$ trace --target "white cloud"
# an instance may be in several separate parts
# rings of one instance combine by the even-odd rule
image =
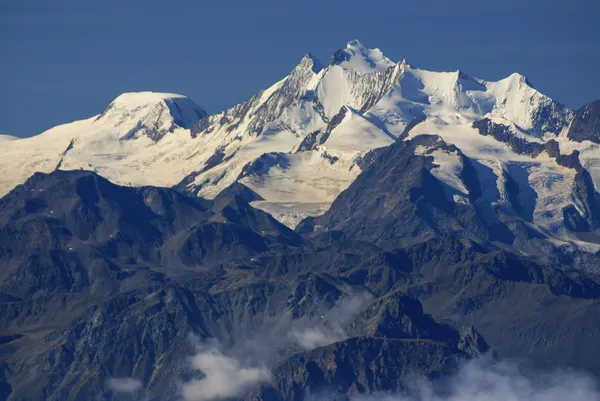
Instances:
[[[591,377],[585,374],[569,371],[555,371],[550,373],[530,372],[520,369],[519,365],[511,362],[497,362],[488,357],[483,357],[464,363],[456,374],[441,382],[434,384],[425,380],[408,383],[409,390],[407,395],[372,395],[355,397],[352,401],[600,401],[600,393],[597,385]]]
[[[198,353],[190,359],[191,368],[203,373],[203,377],[183,384],[182,393],[184,401],[206,401],[242,396],[255,386],[272,380],[272,374],[266,366],[272,366],[278,351],[296,346],[309,350],[348,338],[345,328],[372,299],[369,294],[356,294],[342,300],[332,309],[317,317],[292,321],[285,319],[267,325],[252,336],[229,347],[226,351],[216,343],[201,346]],[[524,370],[518,364],[506,361],[498,362],[487,355],[461,364],[457,373],[445,379],[434,382],[416,378],[405,383],[408,390],[402,394],[378,394],[355,396],[351,401],[600,401],[600,392],[595,381],[586,374],[569,371],[558,371],[543,373]],[[327,400],[331,397],[318,397],[310,399]]]
[[[347,338],[344,328],[356,315],[372,297],[363,293],[344,298],[335,306],[323,315],[312,319],[291,321],[286,318],[265,324],[245,339],[239,339],[226,350],[215,341],[209,343],[197,344],[199,351],[189,359],[191,369],[202,373],[204,377],[183,383],[181,388],[184,401],[207,401],[215,399],[233,397],[242,395],[255,385],[270,381],[272,376],[271,372],[266,366],[273,362],[273,358],[279,351],[296,346],[306,349],[311,349],[333,343]]]
[[[108,378],[108,387],[112,390],[116,392],[122,393],[133,394],[142,388],[142,384],[140,380],[128,377],[122,378]]]
[[[344,340],[348,337],[345,328],[360,312],[371,300],[372,296],[368,293],[359,293],[343,299],[317,321],[308,322],[308,323],[297,322],[292,329],[289,335],[295,343],[303,349],[310,350]]]
[[[215,347],[212,347],[201,351],[191,358],[191,363],[193,368],[203,373],[205,376],[198,380],[193,380],[184,384],[182,390],[184,401],[206,401],[219,398],[226,398],[238,396],[243,394],[253,386],[264,382],[268,382],[271,378],[271,372],[265,366],[246,366],[237,359],[225,355]]]
[[[290,335],[298,345],[304,349],[309,350],[331,344],[335,342],[343,340],[345,336],[339,333],[331,332],[327,332],[322,328],[307,328],[305,329],[293,331]]]

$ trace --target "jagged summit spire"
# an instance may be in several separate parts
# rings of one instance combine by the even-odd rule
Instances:
[[[321,71],[324,67],[321,61],[315,56],[311,53],[310,52],[305,54],[301,61],[299,65],[310,65],[313,72],[316,74]]]
[[[372,72],[383,71],[395,65],[393,61],[384,56],[382,52],[378,48],[370,49],[365,46],[358,40],[355,39],[350,41],[346,45],[346,47],[335,52],[331,58],[330,63],[332,65],[338,65],[346,69],[352,70],[363,73]]]
[[[346,49],[353,48],[357,48],[368,49],[357,39],[352,39],[354,40],[350,40],[346,45]]]

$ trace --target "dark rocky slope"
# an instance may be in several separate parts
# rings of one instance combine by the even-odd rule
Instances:
[[[91,172],[58,172],[36,175],[0,200],[0,356],[0,388],[6,400],[119,400],[124,396],[109,387],[111,377],[132,377],[142,383],[136,397],[147,400],[177,399],[179,385],[194,376],[185,362],[195,351],[189,336],[194,333],[201,341],[216,337],[231,354],[259,358],[274,373],[272,384],[257,386],[241,397],[266,400],[299,399],[322,388],[335,389],[334,396],[343,400],[353,393],[402,390],[405,378],[415,374],[433,379],[452,371],[458,361],[488,350],[486,340],[503,355],[526,357],[541,365],[566,365],[588,369],[600,376],[597,364],[599,287],[594,278],[548,259],[522,257],[473,239],[470,230],[486,236],[490,228],[478,220],[474,208],[448,208],[436,198],[427,175],[428,157],[393,159],[382,152],[366,173],[390,191],[388,201],[361,201],[362,194],[350,188],[335,203],[340,210],[346,202],[353,215],[331,214],[335,229],[305,239],[247,204],[255,195],[236,183],[212,201],[188,198],[171,189],[118,187]],[[389,186],[379,172],[400,172],[393,163],[422,167],[404,181],[421,185],[420,193],[401,183]],[[330,337],[308,349],[288,339],[298,327],[320,329]],[[406,223],[394,222],[392,234],[363,225],[392,219],[400,213],[418,235],[405,242]],[[421,203],[418,216],[403,196]],[[352,309],[339,307],[363,293]],[[447,147],[431,136],[419,140]],[[245,341],[265,345],[244,348]],[[378,163],[387,163],[388,169],[377,168]]]
[[[576,112],[573,121],[572,121],[567,134],[569,139],[580,142],[587,140],[597,143],[600,143],[600,99],[584,106]]]

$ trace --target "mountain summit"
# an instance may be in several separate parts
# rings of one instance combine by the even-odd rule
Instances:
[[[357,40],[351,40],[346,46],[346,47],[335,52],[331,58],[331,65],[338,65],[344,68],[363,73],[369,73],[375,71],[384,71],[389,68],[393,67],[395,63],[383,55],[383,53],[378,49],[367,49],[362,43]]]
[[[177,128],[189,129],[208,114],[200,108],[190,99],[182,95],[152,92],[138,92],[136,93],[125,93],[117,97],[95,121],[96,124],[107,124],[121,130],[131,128],[120,139],[134,139],[144,135],[155,141],[159,141],[165,135]]]

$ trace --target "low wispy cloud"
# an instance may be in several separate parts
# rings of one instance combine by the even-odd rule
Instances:
[[[306,322],[299,321],[294,324],[289,334],[289,336],[297,345],[306,350],[310,350],[337,342],[347,338],[346,327],[372,299],[372,295],[368,293],[359,293],[343,299],[325,314],[318,319]]]
[[[205,401],[233,397],[241,395],[257,384],[268,382],[271,378],[271,371],[263,365],[254,365],[242,363],[239,359],[226,355],[218,349],[216,344],[204,348],[190,359],[191,367],[203,375],[200,379],[188,381],[182,386],[182,394],[185,401]]]
[[[275,380],[269,367],[273,367],[279,352],[287,353],[291,349],[302,349],[309,350],[343,340],[349,337],[345,329],[369,303],[373,297],[369,294],[361,293],[342,298],[333,308],[317,316],[296,320],[282,319],[258,328],[254,334],[227,347],[216,342],[198,344],[198,351],[189,361],[189,367],[201,376],[182,384],[182,397],[184,401],[207,401],[243,396],[255,386]],[[403,394],[374,394],[353,396],[350,401],[600,401],[600,392],[594,379],[584,373],[565,370],[541,373],[521,368],[519,364],[508,361],[498,361],[488,355],[462,363],[454,374],[445,379],[432,381],[417,377],[405,382]],[[339,399],[339,395],[327,394],[312,388],[310,400],[324,401]],[[123,390],[128,382],[121,382]],[[132,384],[131,389],[137,388]]]
[[[108,379],[108,387],[113,391],[119,393],[124,393],[132,395],[136,394],[142,387],[142,384],[140,380],[129,377],[124,377],[122,378],[112,378]]]
[[[321,328],[307,328],[292,332],[290,335],[298,345],[304,349],[309,350],[316,348],[321,347],[340,341],[344,339],[344,335]]]
[[[521,369],[519,365],[513,362],[506,361],[498,362],[489,357],[485,356],[465,363],[461,366],[457,373],[442,381],[434,382],[422,380],[413,381],[406,384],[408,390],[406,394],[400,395],[379,394],[354,397],[352,401],[600,401],[600,392],[594,379],[584,373],[564,370],[540,373]]]
[[[311,318],[297,320],[281,319],[275,322],[270,322],[259,328],[253,333],[229,346],[222,345],[216,341],[202,342],[193,340],[197,348],[197,353],[189,359],[188,369],[193,372],[200,374],[199,378],[190,380],[182,384],[181,391],[184,401],[207,401],[241,396],[254,386],[268,382],[272,379],[272,374],[268,366],[272,366],[279,352],[290,349],[304,349],[308,350],[327,345],[347,338],[345,328],[372,298],[370,294],[360,293],[341,299],[333,308],[321,315]]]

